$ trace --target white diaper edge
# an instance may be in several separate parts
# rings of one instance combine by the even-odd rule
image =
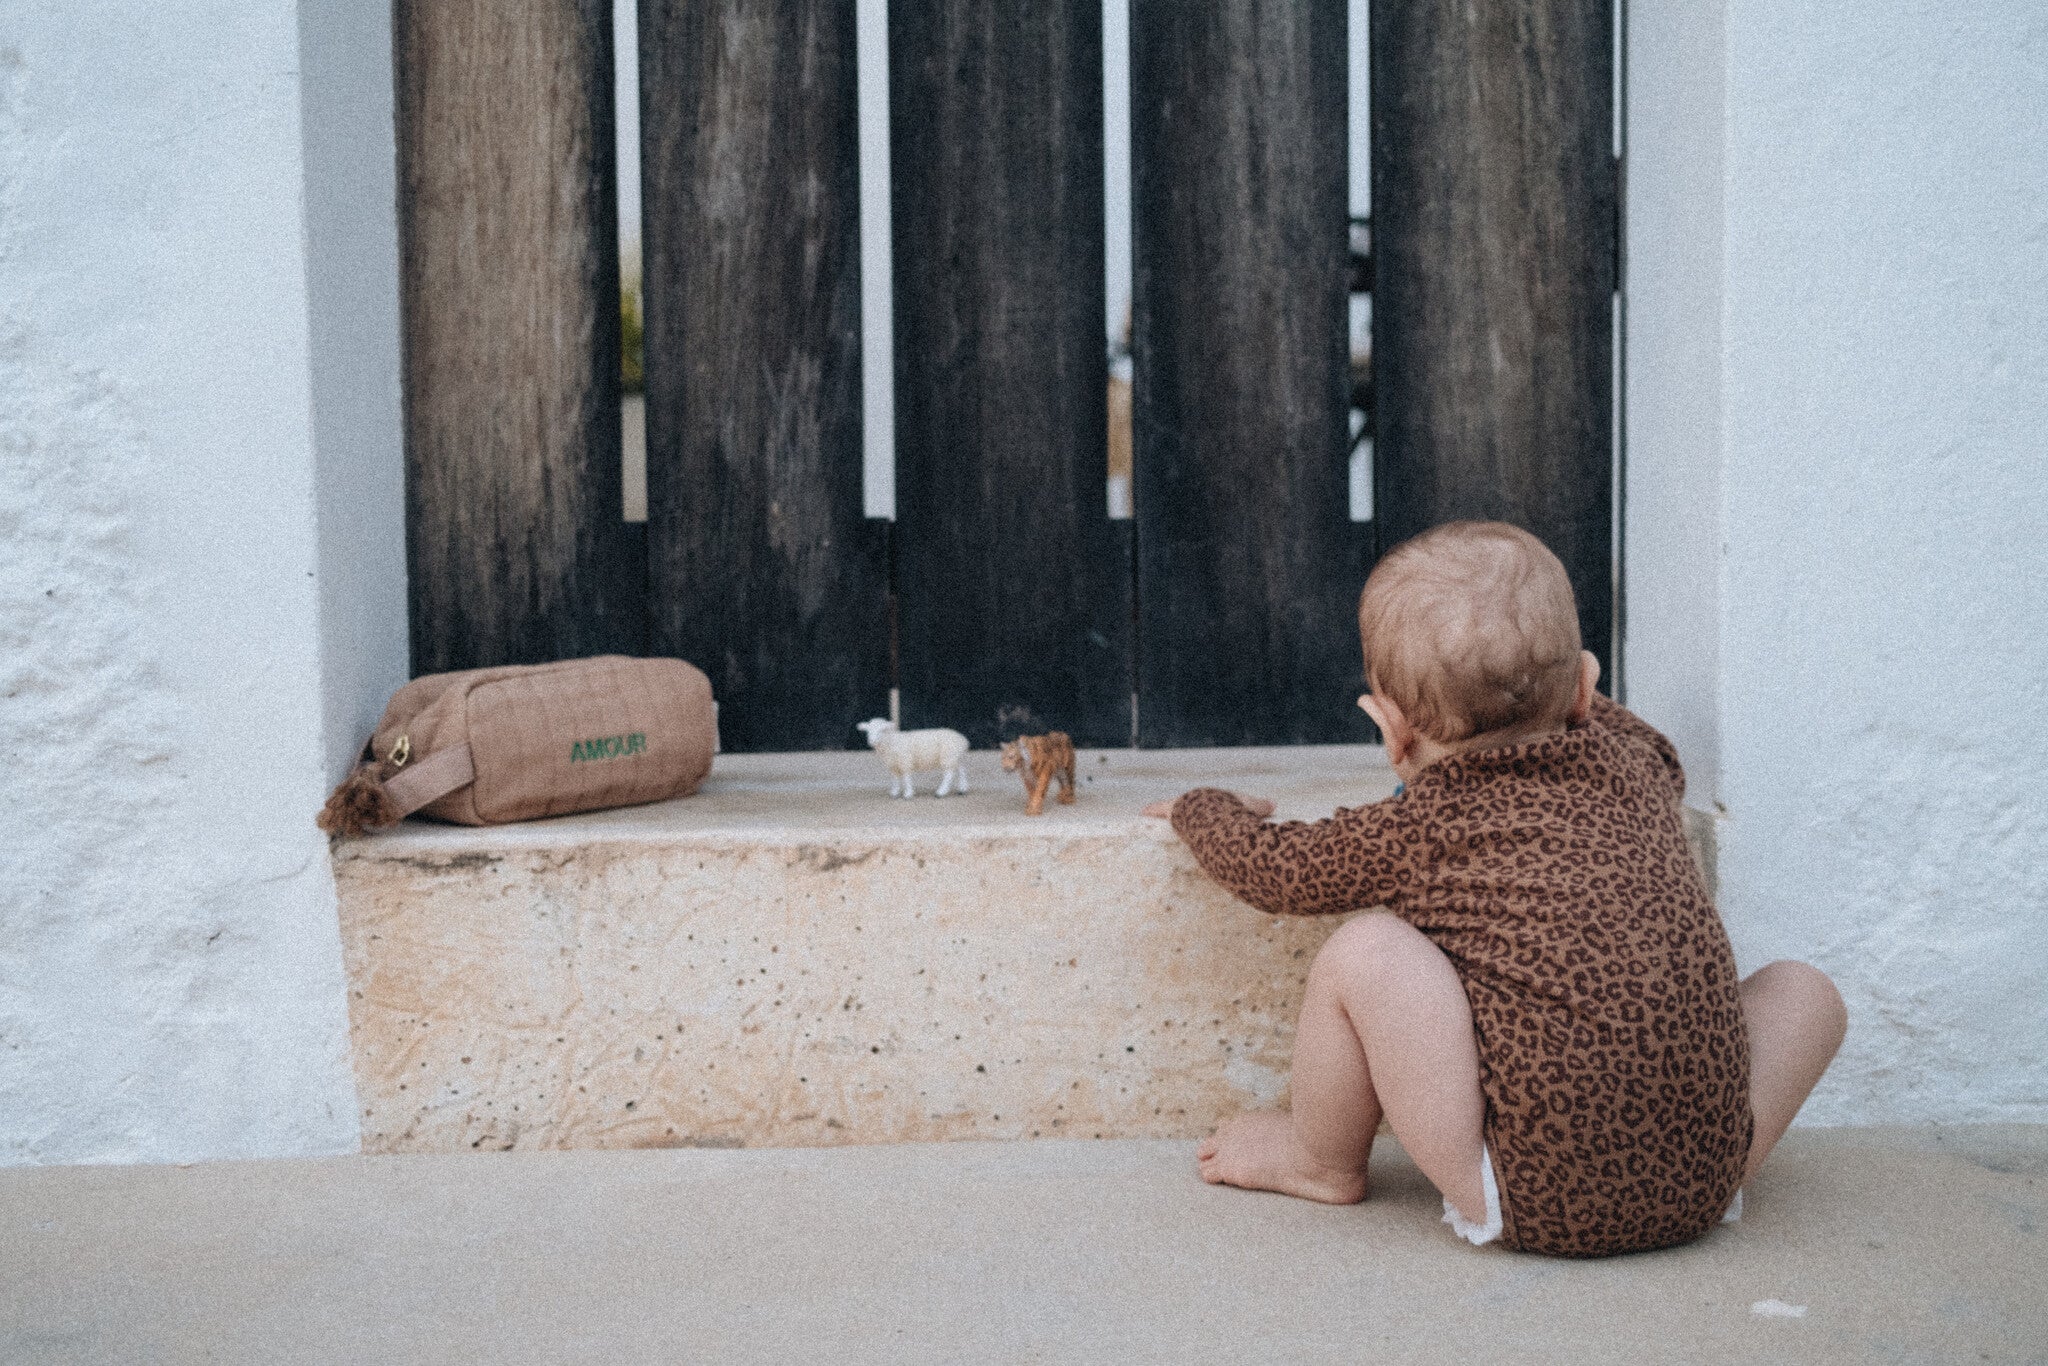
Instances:
[[[1466,1220],[1448,1198],[1443,1199],[1443,1222],[1450,1225],[1456,1235],[1474,1246],[1483,1246],[1499,1238],[1503,1230],[1503,1215],[1489,1147],[1482,1145],[1481,1174],[1486,1216],[1484,1224]],[[1720,1221],[1723,1225],[1737,1223],[1742,1219],[1744,1204],[1744,1191],[1739,1187]]]
[[[1443,1222],[1450,1224],[1455,1234],[1475,1246],[1482,1246],[1498,1239],[1503,1231],[1503,1218],[1500,1200],[1489,1149],[1483,1144],[1480,1165],[1486,1217],[1484,1223],[1475,1223],[1464,1218],[1448,1198],[1443,1199]]]

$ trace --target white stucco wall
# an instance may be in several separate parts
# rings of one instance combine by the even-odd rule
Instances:
[[[325,783],[297,8],[290,0],[190,0],[173,6],[74,0],[0,8],[0,1162],[159,1160],[352,1150],[357,1139],[333,890],[322,839],[310,824]]]
[[[2048,1119],[2048,1014],[2039,1005],[2048,967],[2048,744],[2041,723],[2048,686],[2048,11],[2017,4],[1834,0],[1794,7],[1734,0],[1682,16],[1631,11],[1631,340],[1630,697],[1643,711],[1709,754],[1721,805],[1721,903],[1745,970],[1777,956],[1814,960],[1840,983],[1853,1015],[1847,1047],[1803,1116],[1809,1122]]]

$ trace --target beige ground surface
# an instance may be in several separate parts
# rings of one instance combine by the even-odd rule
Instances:
[[[1437,1223],[1438,1201],[1386,1139],[1373,1200],[1342,1209],[1200,1185],[1191,1172],[1191,1144],[1159,1141],[976,1143],[811,1150],[517,1153],[139,1168],[0,1170],[0,1361],[17,1362],[1503,1362],[2048,1362],[2048,1128],[1795,1131],[1750,1195],[1747,1218],[1689,1248],[1592,1264],[1465,1248]]]

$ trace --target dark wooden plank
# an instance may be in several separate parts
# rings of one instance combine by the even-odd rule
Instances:
[[[1361,685],[1355,611],[1371,534],[1348,520],[1346,5],[1343,0],[1224,0],[1204,5],[1135,4],[1132,22],[1136,394],[1135,416],[1139,618],[1139,737],[1148,747],[1364,740],[1370,733],[1354,702]]]
[[[640,15],[650,576],[654,643],[705,668],[720,699],[723,740],[730,750],[840,749],[861,742],[854,723],[887,712],[888,626],[883,527],[863,520],[855,34],[853,0],[795,0],[769,5],[693,0],[641,0]]]
[[[956,726],[980,746],[1022,732],[1064,729],[1085,745],[1130,742],[1130,573],[1106,510],[1107,435],[1100,0],[1017,5],[985,0],[896,0],[889,9],[896,361],[898,572],[904,724]]]
[[[620,514],[619,310],[610,5],[607,0],[544,0],[511,8],[491,0],[396,0],[394,9],[412,665],[416,673],[641,649],[644,625],[640,567],[631,559]]]
[[[1616,183],[1612,151],[1612,5],[1555,0],[1463,5],[1374,0],[1371,12],[1376,515],[1385,547],[1441,522],[1462,517],[1519,523],[1545,540],[1565,563],[1577,592],[1585,644],[1609,664],[1612,627],[1612,299],[1615,282]]]

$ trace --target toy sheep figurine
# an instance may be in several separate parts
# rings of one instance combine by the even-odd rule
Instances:
[[[867,736],[870,746],[879,752],[892,773],[890,796],[914,797],[914,772],[936,768],[944,773],[935,795],[944,798],[955,786],[962,795],[969,791],[964,760],[970,744],[958,731],[942,728],[902,732],[887,718],[875,718],[857,725]]]

